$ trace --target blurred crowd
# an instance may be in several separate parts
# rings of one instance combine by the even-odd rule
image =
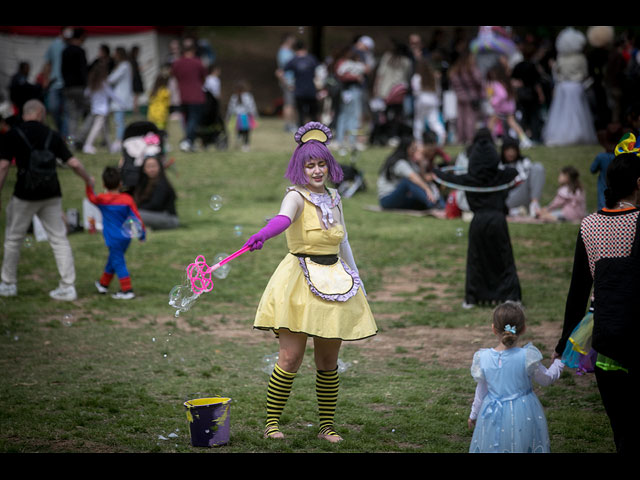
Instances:
[[[281,92],[276,100],[261,98],[262,104],[275,103],[288,131],[312,119],[330,125],[336,134],[332,146],[341,153],[371,145],[398,145],[404,135],[420,140],[426,132],[436,136],[437,145],[470,143],[478,127],[488,127],[496,139],[515,138],[523,149],[539,144],[549,145],[596,144],[613,124],[627,131],[636,131],[640,111],[637,85],[640,79],[637,39],[631,30],[598,25],[581,30],[566,26],[554,37],[525,33],[507,26],[482,26],[449,28],[428,27],[429,37],[421,32],[409,33],[406,38],[390,38],[384,41],[360,34],[322,58],[317,58],[300,32],[287,33],[277,50],[275,78]],[[178,145],[184,152],[212,145],[225,149],[234,137],[237,147],[247,151],[260,112],[248,78],[224,78],[225,93],[222,97],[222,77],[216,52],[206,40],[188,36],[173,40],[152,85],[145,85],[138,64],[139,47],[101,45],[98,57],[89,60],[82,45],[86,35],[82,28],[64,27],[46,52],[44,68],[34,77],[28,62],[21,62],[8,87],[10,108],[3,108],[2,119],[6,124],[19,117],[23,103],[33,97],[43,101],[58,130],[74,148],[92,155],[101,144],[116,153],[121,147],[127,115],[140,113],[165,133],[169,115],[177,115],[184,131]]]
[[[555,37],[543,38],[532,33],[518,34],[509,26],[480,26],[477,30],[462,27],[450,30],[435,28],[430,38],[425,38],[418,32],[409,34],[407,38],[390,39],[387,45],[379,45],[368,35],[359,35],[350,43],[321,60],[314,58],[302,41],[294,35],[287,35],[278,53],[279,75],[283,96],[283,115],[289,129],[307,118],[314,118],[332,126],[336,132],[334,147],[343,153],[352,148],[362,148],[366,145],[397,145],[403,135],[411,135],[418,140],[429,130],[436,135],[438,144],[469,144],[478,127],[487,126],[497,140],[507,136],[517,139],[522,149],[539,144],[549,145],[596,144],[613,123],[628,131],[637,129],[638,109],[638,48],[632,31],[616,31],[614,27],[600,26],[589,27],[584,31],[569,27],[562,29]],[[305,67],[303,59],[314,68]]]

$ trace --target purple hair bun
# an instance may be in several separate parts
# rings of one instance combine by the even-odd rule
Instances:
[[[328,144],[332,138],[332,131],[326,126],[319,122],[309,122],[298,129],[294,137],[296,142],[301,145],[310,140],[316,140],[326,144]]]

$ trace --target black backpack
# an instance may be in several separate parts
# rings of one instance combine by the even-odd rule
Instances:
[[[619,362],[624,366],[633,368],[637,367],[638,357],[636,350],[637,337],[640,318],[640,303],[638,299],[640,292],[640,258],[638,250],[640,246],[640,217],[639,215],[632,251],[630,257],[612,257],[599,259],[595,264],[594,283],[594,320],[592,346],[595,350]]]
[[[33,191],[51,183],[56,177],[56,169],[57,159],[55,154],[49,150],[49,147],[53,133],[50,129],[43,149],[34,149],[24,133],[18,128],[15,129],[25,142],[31,151],[27,167],[24,171],[25,179],[25,187],[29,190]]]

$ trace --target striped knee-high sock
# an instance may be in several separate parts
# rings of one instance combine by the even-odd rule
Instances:
[[[335,370],[325,371],[317,370],[316,375],[316,392],[318,404],[319,418],[319,427],[320,433],[331,435],[337,435],[333,429],[334,423],[334,416],[337,404],[339,385],[339,378],[337,366]]]
[[[276,362],[268,384],[267,399],[267,415],[266,426],[268,431],[278,431],[280,417],[289,397],[296,373],[287,372],[279,367]]]

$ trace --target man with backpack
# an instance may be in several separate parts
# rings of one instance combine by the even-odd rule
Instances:
[[[72,155],[62,137],[43,123],[46,117],[46,109],[41,101],[33,99],[26,102],[23,108],[23,122],[11,128],[0,141],[0,194],[4,185],[13,158],[17,167],[17,177],[13,193],[6,209],[6,226],[0,288],[0,296],[17,296],[17,270],[21,247],[34,215],[38,216],[47,234],[48,240],[52,248],[61,279],[58,288],[48,293],[54,299],[71,301],[77,298],[75,287],[75,268],[71,247],[67,237],[67,229],[63,217],[61,190],[56,171],[57,158],[69,167],[88,184],[93,185],[93,181],[80,161]]]

